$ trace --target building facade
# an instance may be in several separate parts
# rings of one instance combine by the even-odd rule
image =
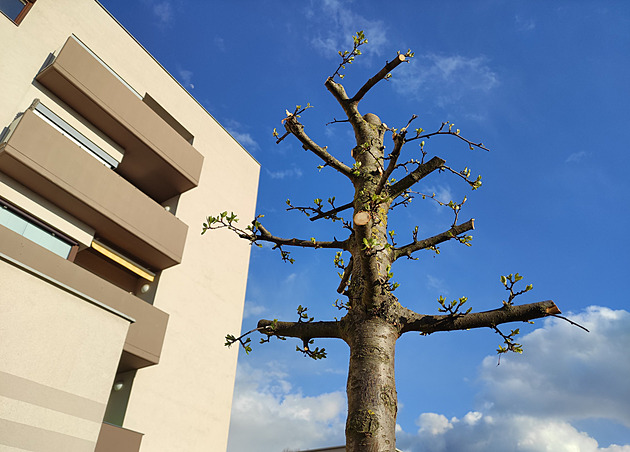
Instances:
[[[226,448],[237,354],[223,347],[225,332],[240,330],[249,258],[249,245],[226,231],[199,236],[205,215],[228,209],[245,218],[253,218],[260,166],[221,126],[96,0],[0,0],[0,208],[0,451],[220,451]]]

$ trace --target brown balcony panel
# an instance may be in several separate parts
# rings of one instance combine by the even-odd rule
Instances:
[[[74,37],[69,37],[56,59],[37,76],[37,80],[125,149],[125,155],[117,171],[154,199],[161,202],[198,185],[203,160],[203,156],[85,48]]]
[[[168,321],[168,314],[67,260],[62,258],[11,230],[0,225],[0,252],[44,275],[101,303],[127,315],[136,321],[130,325],[123,349],[129,363],[128,369],[139,368],[158,363],[162,348]]]
[[[117,174],[105,166],[45,122],[31,110],[26,110],[9,139],[0,150],[0,170],[93,228],[98,236],[153,270],[160,270],[180,263],[188,227],[173,215]]]
[[[139,452],[143,434],[120,427],[105,423],[103,423],[96,445],[95,452]]]

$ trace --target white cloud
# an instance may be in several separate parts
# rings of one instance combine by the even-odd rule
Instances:
[[[225,52],[226,48],[225,46],[225,42],[223,38],[216,36],[213,40],[214,45],[221,51]]]
[[[627,379],[630,374],[630,361],[626,350],[630,340],[630,312],[590,306],[584,313],[566,315],[591,331],[588,333],[559,319],[547,319],[543,326],[520,339],[525,348],[525,354],[505,356],[498,367],[496,355],[483,359],[479,376],[484,388],[477,397],[482,410],[469,412],[460,419],[454,417],[449,419],[438,413],[422,413],[417,417],[418,431],[414,433],[400,431],[397,435],[397,446],[405,452],[428,450],[439,452],[464,450],[468,451],[571,452],[630,452],[630,441],[623,445],[600,446],[588,432],[580,431],[570,423],[580,420],[583,429],[590,419],[606,419],[617,425],[624,425],[630,429],[630,412],[627,407],[630,396],[630,386]]]
[[[287,169],[283,170],[271,171],[268,169],[266,169],[266,173],[273,179],[297,178],[301,177],[303,173],[301,169],[297,167]]]
[[[445,281],[442,279],[429,274],[427,274],[427,287],[436,291],[440,292],[440,294],[444,295],[448,294],[448,287]]]
[[[530,31],[535,29],[536,25],[533,19],[529,18],[525,18],[519,15],[515,15],[515,23],[518,31]]]
[[[245,301],[243,318],[248,318],[254,316],[258,316],[263,313],[267,310],[265,306],[256,303],[248,300]]]
[[[497,451],[508,452],[630,452],[630,445],[620,446],[616,445],[600,448],[597,441],[584,432],[580,432],[568,423],[560,420],[539,419],[531,416],[516,415],[510,414],[499,416],[484,415],[478,412],[469,412],[463,419],[453,418],[449,421],[446,417],[432,413],[424,413],[417,421],[421,426],[417,434],[411,434],[401,431],[397,433],[397,447],[404,452],[417,452],[428,450],[435,452],[456,452],[460,451],[475,452]],[[432,420],[438,419],[441,424],[435,429],[423,428],[427,414],[433,415]]]
[[[630,360],[625,349],[630,343],[630,313],[625,311],[615,311],[602,307],[590,307],[585,312],[568,317],[589,329],[590,334],[559,319],[547,320],[542,328],[536,330],[521,339],[526,349],[524,357],[509,357],[497,368],[494,357],[487,357],[482,364],[481,377],[486,386],[483,395],[492,402],[495,410],[505,411],[519,407],[519,411],[535,416],[560,416],[564,419],[573,420],[591,418],[601,418],[615,420],[630,428],[630,411],[627,406],[630,399],[630,385],[627,380],[630,373]]]
[[[294,450],[343,443],[344,416],[346,403],[344,392],[333,392],[311,397],[303,395],[299,389],[294,389],[287,379],[287,374],[278,369],[278,363],[269,363],[265,369],[255,369],[241,362],[238,368],[229,437],[228,452],[254,451],[261,452],[277,452],[286,449]]]
[[[325,56],[336,57],[339,50],[352,50],[352,36],[359,31],[363,30],[369,43],[366,47],[366,54],[373,53],[380,56],[387,44],[386,28],[383,22],[379,20],[370,20],[355,12],[356,8],[338,0],[324,0],[315,4],[314,8],[321,8],[325,14],[313,14],[312,9],[307,15],[312,20],[318,16],[326,19],[312,28],[318,32],[311,40],[312,45]]]
[[[566,157],[565,163],[574,163],[578,162],[582,160],[588,155],[586,151],[581,151],[570,154],[567,158]]]
[[[455,104],[476,93],[487,93],[499,84],[499,77],[490,67],[486,58],[481,56],[469,58],[458,55],[452,55],[448,56],[432,54],[416,56],[409,66],[400,71],[391,79],[394,87],[399,93],[407,95],[411,94],[421,99],[432,98],[439,106],[443,107]]]
[[[172,18],[172,6],[169,1],[160,1],[158,2],[154,2],[152,6],[152,12],[156,15],[158,19],[161,24],[166,24],[170,22]]]
[[[189,70],[179,69],[178,72],[181,82],[183,86],[190,89],[194,89],[194,85],[192,82],[193,72]]]
[[[421,435],[427,434],[432,435],[441,435],[453,428],[453,424],[443,415],[432,413],[422,413],[417,421],[419,427],[418,434]]]
[[[250,133],[245,133],[233,131],[230,131],[230,134],[244,147],[253,150],[259,148],[258,144],[251,135]]]
[[[232,137],[238,141],[243,147],[251,151],[258,150],[260,147],[256,141],[249,132],[242,131],[245,127],[239,122],[235,120],[229,120],[224,121],[223,124]]]
[[[432,197],[434,194],[436,200],[442,203],[447,203],[450,201],[455,201],[453,192],[448,184],[446,185],[428,186],[422,187],[422,193],[428,197]],[[443,210],[441,205],[433,201],[429,200],[429,202],[433,202],[438,210],[439,211]]]

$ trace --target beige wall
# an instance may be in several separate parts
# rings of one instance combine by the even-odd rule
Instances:
[[[129,321],[73,295],[5,261],[0,259],[0,365],[0,444],[26,450],[92,451],[99,433],[101,422],[129,324]]]
[[[254,217],[259,171],[259,165],[226,131],[93,0],[38,1],[19,28],[7,21],[0,21],[0,42],[20,42],[19,46],[0,45],[0,129],[6,126],[36,98],[108,152],[122,154],[109,140],[68,109],[43,87],[31,82],[50,53],[60,48],[72,32],[142,95],[147,92],[194,136],[194,146],[205,158],[198,187],[181,195],[176,216],[189,226],[182,263],[164,271],[160,278],[154,305],[170,316],[159,365],[138,370],[123,427],[144,433],[141,452],[161,452],[166,450],[219,451],[226,449],[237,353],[223,346],[225,334],[240,330],[250,250],[249,245],[228,232],[220,231],[200,236],[201,225],[206,215],[226,210],[235,212],[245,222]],[[91,390],[109,393],[111,381]],[[39,308],[37,300],[29,297],[28,311]],[[49,361],[34,345],[30,352]],[[93,425],[85,427],[84,438],[91,437]],[[68,345],[66,359],[77,359]]]

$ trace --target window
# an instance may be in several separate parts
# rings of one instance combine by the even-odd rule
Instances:
[[[116,168],[118,164],[117,160],[102,149],[58,116],[36,99],[33,103],[33,112],[72,141],[82,149],[102,163],[112,169]]]
[[[19,25],[35,2],[37,0],[0,0],[0,11],[17,25]]]
[[[64,258],[72,260],[78,248],[77,244],[65,236],[11,205],[1,200],[0,201],[0,225],[4,226],[32,241],[46,248],[56,254]]]

